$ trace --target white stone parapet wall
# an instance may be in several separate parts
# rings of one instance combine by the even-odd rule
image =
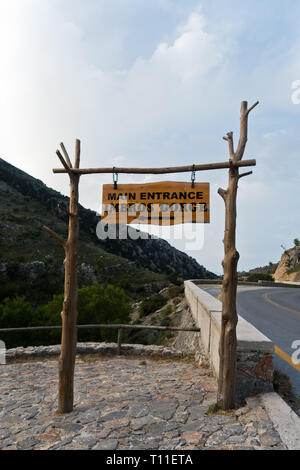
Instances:
[[[236,389],[237,399],[241,400],[254,394],[273,390],[273,358],[274,346],[271,340],[264,335],[251,324],[238,315],[237,334],[237,384]],[[214,373],[218,378],[219,370],[219,345],[221,329],[222,303],[211,295],[199,287],[192,281],[185,281],[185,295],[192,316],[196,326],[201,329],[201,342]]]

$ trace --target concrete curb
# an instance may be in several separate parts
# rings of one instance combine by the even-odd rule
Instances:
[[[238,281],[238,285],[240,286],[244,286],[267,287],[283,287],[290,288],[288,287],[300,288],[300,282],[294,283],[293,283],[286,281],[273,281],[275,282],[267,281],[250,282],[248,281]],[[191,279],[190,281],[195,283],[197,286],[202,284],[221,285],[223,280],[219,279],[213,279],[215,280],[207,279]]]
[[[281,397],[277,393],[273,392],[271,393],[264,393],[255,397],[265,409],[273,423],[276,430],[279,434],[283,442],[286,446],[288,450],[300,450],[300,419],[297,415]]]

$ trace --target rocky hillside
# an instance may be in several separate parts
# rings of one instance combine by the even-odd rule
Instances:
[[[299,245],[287,250],[283,254],[276,270],[274,274],[274,279],[280,281],[287,281],[300,282],[300,247]]]
[[[41,225],[48,225],[60,235],[65,237],[67,232],[66,215],[57,207],[58,203],[68,205],[68,198],[49,188],[42,182],[0,159],[0,279],[12,284],[16,276],[24,280],[24,286],[28,280],[49,282],[49,272],[53,271],[52,282],[61,284],[63,251],[59,245],[46,234],[41,231]],[[153,237],[149,239],[121,239],[100,241],[96,235],[96,227],[99,220],[96,213],[80,206],[80,246],[79,253],[80,275],[84,285],[86,277],[90,282],[97,280],[121,279],[123,283],[144,283],[163,280],[163,276],[176,274],[183,278],[214,278],[214,274],[208,271],[194,259],[174,248],[166,241]],[[57,265],[61,266],[59,271],[55,272]]]
[[[274,274],[277,268],[279,263],[274,263],[270,262],[268,265],[261,267],[259,267],[249,270],[249,274]]]

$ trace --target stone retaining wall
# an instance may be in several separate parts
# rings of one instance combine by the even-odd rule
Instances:
[[[274,346],[271,340],[265,336],[252,325],[241,317],[239,315],[237,329],[237,373],[236,396],[237,401],[241,401],[250,396],[260,393],[273,391],[273,356]],[[192,316],[196,326],[202,330],[200,334],[202,346],[206,354],[210,364],[216,376],[218,377],[219,369],[219,344],[221,328],[222,303],[190,281],[185,281],[185,295]]]
[[[179,359],[189,356],[186,354],[173,348],[153,345],[129,344],[122,344],[121,354],[129,356],[146,356],[149,358],[168,358]],[[54,357],[60,355],[61,345],[55,345],[53,346],[21,347],[7,350],[5,355],[7,363],[17,360],[36,359],[41,358]],[[77,343],[77,355],[92,354],[101,356],[106,355],[117,355],[117,343],[91,343]]]

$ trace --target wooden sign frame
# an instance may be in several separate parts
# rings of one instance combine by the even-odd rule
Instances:
[[[248,118],[250,111],[257,106],[258,102],[249,108],[247,101],[243,101],[241,105],[240,126],[240,136],[236,152],[234,148],[233,133],[229,132],[224,139],[228,142],[229,150],[229,161],[218,163],[185,166],[181,167],[151,168],[95,168],[83,169],[79,168],[80,154],[80,141],[76,139],[75,162],[74,167],[63,144],[61,146],[64,158],[59,151],[56,152],[64,168],[53,169],[53,173],[68,173],[70,181],[70,204],[67,213],[69,217],[69,229],[67,242],[46,226],[42,228],[59,242],[65,251],[65,292],[62,315],[62,337],[61,354],[59,360],[59,380],[58,413],[66,413],[72,411],[74,398],[73,389],[77,336],[76,322],[77,318],[77,272],[79,227],[78,202],[79,195],[78,190],[80,176],[85,174],[108,173],[157,174],[199,171],[229,168],[229,175],[228,188],[218,190],[225,203],[225,224],[223,269],[224,273],[222,288],[223,295],[221,333],[219,348],[220,366],[218,381],[218,403],[225,411],[235,406],[236,349],[237,344],[236,335],[237,316],[236,307],[237,275],[237,266],[239,255],[235,247],[236,225],[236,202],[238,183],[239,179],[252,173],[248,172],[239,175],[239,167],[255,166],[255,160],[242,160],[247,142]]]

